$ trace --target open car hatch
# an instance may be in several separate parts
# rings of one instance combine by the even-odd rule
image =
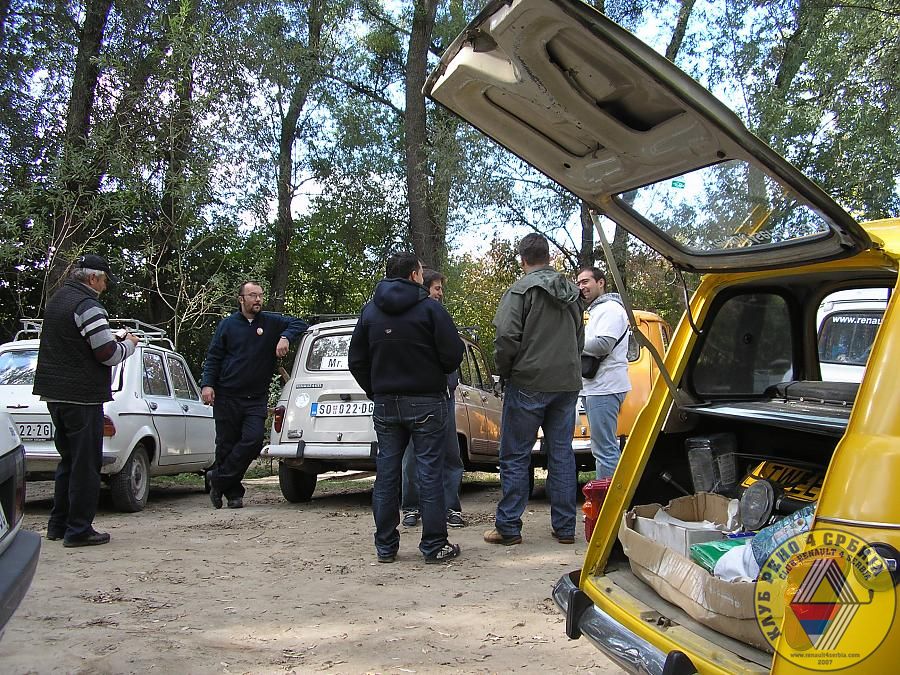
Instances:
[[[680,268],[692,271],[746,271],[804,264],[848,256],[873,245],[867,234],[831,197],[747,129],[734,113],[676,66],[595,9],[577,0],[497,0],[490,2],[451,45],[427,81],[424,92],[647,243]]]

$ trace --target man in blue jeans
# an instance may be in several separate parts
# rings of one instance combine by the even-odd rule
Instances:
[[[583,378],[582,394],[589,423],[592,453],[595,459],[597,479],[608,478],[613,475],[620,456],[620,444],[616,434],[619,410],[631,385],[628,373],[627,349],[628,319],[619,294],[606,292],[606,280],[601,270],[595,267],[588,267],[580,270],[576,282],[585,301],[588,305],[584,353],[602,359],[593,378]]]
[[[584,344],[583,307],[578,288],[550,266],[548,241],[541,235],[532,232],[519,242],[518,251],[525,274],[509,288],[501,299],[493,322],[496,329],[495,360],[500,379],[505,385],[500,444],[500,473],[502,496],[496,510],[494,529],[485,532],[484,541],[494,544],[511,545],[521,543],[522,516],[528,501],[531,452],[539,427],[543,428],[548,467],[546,488],[551,507],[551,535],[561,543],[573,545],[576,525],[576,467],[572,444],[577,398],[581,385],[580,355]]]
[[[455,392],[459,382],[458,370],[447,375],[448,391],[448,414],[444,461],[444,493],[448,527],[458,528],[466,526],[462,513],[459,492],[464,472],[456,426],[455,404]],[[412,442],[404,452],[402,472],[402,496],[403,526],[412,527],[418,523],[420,516],[415,454]],[[431,298],[443,304],[445,277],[438,271],[426,268],[423,272],[423,285],[428,291]]]
[[[372,302],[365,304],[352,336],[348,352],[349,370],[374,406],[373,420],[378,442],[375,481],[372,498],[377,559],[383,563],[394,563],[399,547],[401,465],[404,450],[411,438],[415,449],[422,527],[419,548],[427,563],[444,563],[460,555],[460,546],[448,542],[443,489],[443,468],[448,404],[447,375],[459,368],[464,352],[464,344],[451,317],[440,303],[432,299],[424,287],[422,264],[414,253],[391,254],[386,267],[386,278],[377,284]]]

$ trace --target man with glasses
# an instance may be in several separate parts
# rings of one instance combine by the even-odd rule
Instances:
[[[210,499],[216,509],[221,509],[224,495],[228,508],[242,508],[245,489],[241,482],[252,461],[258,457],[263,446],[269,386],[276,368],[276,359],[286,356],[291,345],[309,327],[303,320],[275,313],[262,311],[263,289],[257,281],[246,281],[238,288],[238,310],[219,323],[206,356],[201,381],[201,397],[206,405],[212,405],[216,428],[216,461],[214,469],[209,471]]]
[[[42,328],[33,392],[46,402],[54,427],[54,442],[60,457],[55,476],[54,498],[47,530],[47,540],[62,540],[65,547],[95,546],[108,543],[111,535],[92,529],[100,491],[104,418],[103,403],[112,400],[111,383],[112,367],[134,353],[138,338],[128,333],[118,341],[112,334],[105,309],[97,298],[116,282],[106,260],[100,256],[88,254],[75,260],[70,277],[48,302]]]

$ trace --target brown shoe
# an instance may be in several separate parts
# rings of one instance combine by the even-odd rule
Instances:
[[[574,535],[566,535],[558,533],[554,530],[551,530],[551,534],[553,538],[557,540],[561,544],[574,544],[575,539]]]
[[[491,544],[498,544],[506,546],[521,544],[523,540],[521,535],[504,535],[495,529],[484,532],[484,541]]]

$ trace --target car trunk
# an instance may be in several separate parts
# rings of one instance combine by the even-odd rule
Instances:
[[[876,411],[855,412],[856,400],[871,400],[871,387],[886,386],[882,378],[864,379],[862,384],[821,380],[815,316],[824,293],[847,286],[890,288],[896,284],[895,271],[869,264],[882,257],[865,253],[859,260],[813,268],[798,268],[780,276],[749,274],[706,280],[696,295],[711,298],[701,306],[696,297],[692,309],[701,335],[697,336],[683,319],[667,358],[668,365],[687,364],[679,379],[679,406],[659,379],[625,449],[586,558],[581,587],[607,613],[625,622],[638,617],[664,640],[673,640],[730,672],[768,670],[773,660],[764,640],[735,639],[689,611],[690,599],[671,595],[648,581],[622,548],[623,513],[640,505],[659,504],[704,490],[739,499],[753,483],[763,481],[774,486],[775,498],[767,523],[810,504],[818,504],[816,518],[827,524],[851,517],[884,523],[885,513],[859,513],[858,500],[848,500],[844,482],[829,484],[825,476],[836,463],[843,466],[858,461],[841,447],[850,445],[848,438],[864,433],[861,427],[883,417]],[[883,371],[876,360],[885,357],[876,340],[867,368]],[[708,463],[697,461],[696,447],[713,447]],[[745,628],[756,624],[752,607],[744,608]]]

